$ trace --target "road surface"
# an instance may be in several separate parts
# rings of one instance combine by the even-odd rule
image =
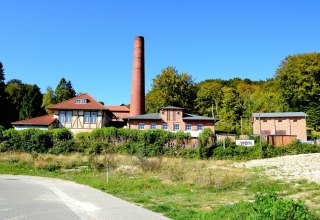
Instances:
[[[17,175],[0,175],[0,220],[58,220],[76,220],[80,219],[105,220],[103,219],[118,220],[122,219],[131,220],[141,220],[145,219],[152,220],[156,220],[169,219],[165,217],[110,195],[84,185],[77,184],[73,182],[56,179],[41,177],[36,177]]]

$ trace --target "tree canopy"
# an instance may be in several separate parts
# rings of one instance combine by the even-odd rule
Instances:
[[[68,81],[67,82],[65,78],[62,78],[59,82],[55,90],[55,98],[54,103],[58,103],[67,100],[76,96],[76,93],[74,89],[73,88],[72,84],[70,80]]]
[[[0,125],[7,126],[8,126],[9,120],[8,122],[7,114],[6,110],[8,109],[8,104],[5,91],[5,79],[4,70],[2,62],[0,62]]]
[[[161,74],[157,75],[153,82],[151,89],[146,96],[146,112],[157,112],[158,108],[164,106],[175,106],[184,108],[188,111],[193,111],[194,107],[193,103],[196,97],[196,91],[197,91],[194,80],[193,81],[192,76],[187,73],[183,73],[179,74],[177,69],[173,67],[167,67],[161,71]]]
[[[319,110],[320,96],[320,53],[311,53],[301,54],[288,56],[282,61],[280,66],[277,70],[275,76],[279,93],[282,98],[287,105],[290,111],[303,111],[310,114],[308,118],[307,116],[308,123],[314,127],[320,126],[320,122],[319,117],[315,117],[315,113]]]

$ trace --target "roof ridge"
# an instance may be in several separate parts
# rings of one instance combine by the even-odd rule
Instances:
[[[52,107],[59,104],[62,104],[75,98],[81,96],[85,95],[89,95],[91,97],[88,93],[84,93],[82,94],[69,99],[63,101],[55,104],[53,104],[49,106],[47,106],[47,108],[51,108]]]
[[[91,101],[86,103],[85,102],[82,106],[82,107],[91,106],[95,106],[95,109],[105,110],[107,108],[88,93],[84,93],[82,94],[69,99],[63,101],[49,106],[48,105],[47,109],[55,109],[64,108],[65,106],[69,106],[73,105],[74,107],[74,108],[78,109],[78,108],[74,106],[78,105],[77,104],[75,100],[80,99],[87,99]],[[77,106],[79,107],[81,105]]]

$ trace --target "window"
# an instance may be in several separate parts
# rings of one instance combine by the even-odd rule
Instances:
[[[72,119],[72,111],[66,111],[65,123],[71,123]]]
[[[164,130],[168,130],[168,124],[167,123],[163,123],[162,126],[163,131]]]
[[[85,111],[84,114],[84,123],[97,123],[97,112],[93,112]]]
[[[282,122],[282,120],[280,119],[278,119],[278,122]]]
[[[76,104],[86,104],[87,103],[87,99],[76,99]]]
[[[141,130],[144,130],[144,123],[139,123],[138,127],[140,131]]]
[[[152,129],[156,129],[156,124],[155,123],[151,123],[150,128]]]
[[[65,111],[60,111],[59,114],[59,122],[61,123],[65,123]]]
[[[297,119],[294,119],[293,122],[297,122]]]
[[[97,121],[97,112],[91,112],[91,123],[96,123]]]
[[[186,131],[191,131],[192,127],[192,125],[190,124],[186,124]]]
[[[84,112],[84,123],[90,123],[90,112]]]
[[[180,129],[180,124],[174,124],[174,131],[179,131]]]
[[[199,129],[197,130],[203,130],[203,124],[198,124],[197,128]]]
[[[267,121],[267,119],[264,119],[263,122],[266,123]]]

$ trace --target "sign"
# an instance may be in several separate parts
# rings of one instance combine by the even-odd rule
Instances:
[[[236,145],[245,146],[253,146],[254,144],[254,140],[236,140]]]

